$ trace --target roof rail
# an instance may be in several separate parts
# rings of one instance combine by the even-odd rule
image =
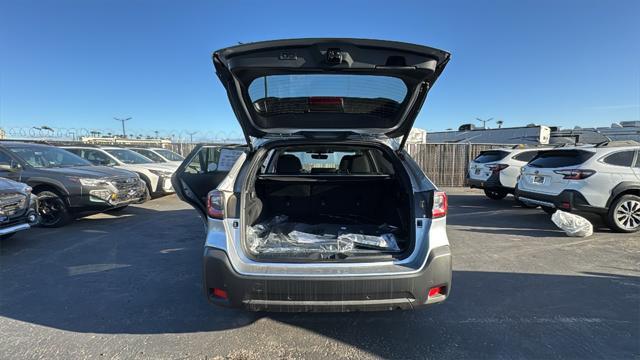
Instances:
[[[606,141],[595,144],[596,149],[597,148],[604,147],[613,147],[634,146],[640,146],[640,143],[634,140],[618,140],[614,141]]]

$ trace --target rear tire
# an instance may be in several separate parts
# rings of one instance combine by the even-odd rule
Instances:
[[[55,192],[48,190],[43,190],[36,193],[39,205],[38,208],[40,219],[39,226],[54,228],[63,226],[70,222],[71,218],[67,207],[62,197]]]
[[[608,225],[614,232],[629,233],[640,231],[640,197],[635,195],[623,195],[614,201],[610,207],[606,219]]]
[[[484,189],[484,192],[487,197],[493,200],[499,200],[503,199],[509,194],[505,191],[499,190],[494,190]]]
[[[0,235],[0,240],[4,240],[9,238],[15,235],[15,233],[10,233],[8,234]]]
[[[545,206],[541,206],[542,210],[546,212],[548,214],[552,215],[558,210],[555,208]]]

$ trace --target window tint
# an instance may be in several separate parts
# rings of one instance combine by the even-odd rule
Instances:
[[[528,152],[523,152],[513,157],[513,159],[520,161],[527,162],[531,161],[534,157],[538,155],[539,152],[537,151],[526,151]]]
[[[493,162],[501,160],[507,156],[509,152],[497,150],[491,150],[489,151],[484,151],[479,154],[474,160],[476,163],[486,163]]]
[[[635,166],[633,167],[637,168],[640,168],[640,151],[636,151],[637,156],[636,159]]]
[[[634,158],[635,152],[631,150],[629,151],[623,151],[614,153],[608,156],[604,160],[604,162],[611,165],[629,167],[632,165]]]
[[[384,118],[391,117],[397,114],[401,104],[407,96],[407,87],[401,79],[387,76],[371,75],[303,74],[275,75],[257,78],[249,85],[248,92],[250,99],[258,113],[264,116],[288,114],[301,114],[317,112],[326,112],[350,114],[364,114]]]
[[[562,167],[575,166],[583,163],[594,155],[594,153],[580,150],[552,150],[550,151],[544,151],[537,155],[529,164],[530,166],[542,168],[557,168]]]

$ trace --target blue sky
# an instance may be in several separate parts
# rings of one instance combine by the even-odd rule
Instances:
[[[209,56],[213,50],[243,42],[296,37],[362,37],[407,41],[445,49],[452,53],[452,60],[432,91],[415,125],[435,131],[474,121],[475,117],[502,119],[508,127],[532,122],[565,126],[608,126],[611,121],[640,120],[640,1],[418,1],[414,2],[364,1],[275,1],[271,3],[239,1],[64,1],[0,1],[0,126],[9,127],[41,125],[68,128],[119,129],[113,117],[133,116],[128,125],[133,133],[198,131],[202,134],[220,131],[240,135],[240,129],[227,102],[223,88],[215,76]]]

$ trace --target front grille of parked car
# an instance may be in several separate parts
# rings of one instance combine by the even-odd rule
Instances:
[[[139,181],[137,178],[133,177],[124,177],[120,178],[117,178],[113,179],[113,183],[119,192],[127,192],[130,190],[137,190],[139,187]]]
[[[7,216],[12,216],[24,210],[25,210],[27,199],[26,195],[17,193],[13,193],[9,194],[0,194],[0,215]]]

